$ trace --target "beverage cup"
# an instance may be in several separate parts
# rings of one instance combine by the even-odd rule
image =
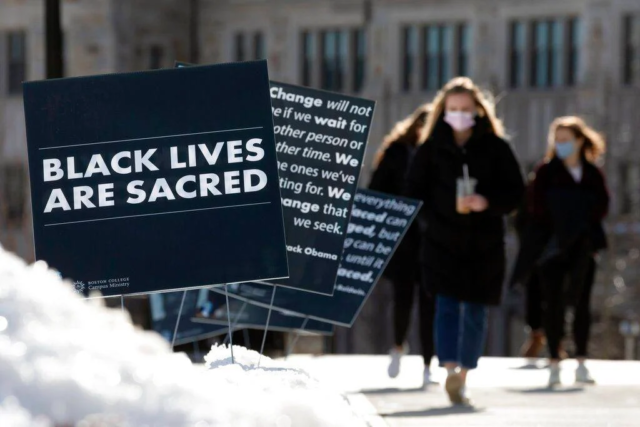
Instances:
[[[463,199],[466,197],[467,188],[465,180],[462,178],[457,178],[457,190],[456,205],[456,209],[459,214],[469,214],[469,209],[462,204]]]
[[[456,182],[457,193],[456,202],[456,211],[460,214],[469,214],[471,210],[467,207],[463,206],[462,200],[466,197],[475,194],[475,188],[478,180],[472,179],[458,178]]]

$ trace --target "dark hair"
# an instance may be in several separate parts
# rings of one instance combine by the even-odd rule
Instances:
[[[386,150],[391,144],[397,141],[405,143],[412,146],[416,146],[419,142],[420,137],[417,134],[417,129],[425,127],[431,107],[430,104],[423,104],[416,109],[411,115],[396,123],[390,132],[385,136],[381,145],[374,159],[373,166],[377,167],[383,158]]]

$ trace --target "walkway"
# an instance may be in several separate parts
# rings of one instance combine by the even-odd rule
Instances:
[[[394,380],[386,376],[387,356],[291,356],[290,362],[305,369],[318,379],[332,383],[349,394],[349,398],[359,412],[369,413],[369,421],[372,426],[415,427],[419,426],[440,427],[640,427],[640,362],[593,361],[589,366],[599,385],[579,387],[572,384],[575,361],[563,362],[563,381],[566,385],[553,391],[546,388],[547,372],[543,365],[527,365],[524,359],[490,358],[482,359],[479,369],[469,376],[469,383],[475,408],[451,408],[441,386],[434,386],[427,391],[419,390],[422,372],[421,358],[413,356],[404,358],[400,376]],[[435,380],[443,382],[444,371],[434,366]]]

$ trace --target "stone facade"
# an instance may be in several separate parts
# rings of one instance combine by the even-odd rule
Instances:
[[[632,136],[640,130],[634,106],[640,92],[640,75],[634,85],[623,84],[623,19],[629,14],[640,14],[640,3],[633,0],[571,0],[565,1],[543,0],[532,2],[513,0],[455,0],[446,2],[434,0],[408,0],[404,1],[372,0],[368,13],[363,0],[330,1],[258,0],[202,0],[200,10],[200,43],[203,47],[199,60],[204,64],[234,60],[234,36],[239,33],[262,32],[266,39],[271,78],[302,84],[302,32],[350,28],[364,28],[367,35],[366,73],[365,88],[359,95],[377,100],[375,121],[368,154],[371,158],[383,135],[396,121],[412,112],[417,105],[432,98],[435,92],[420,90],[415,83],[408,91],[402,90],[402,30],[406,25],[439,24],[465,22],[470,28],[469,76],[501,98],[497,109],[504,119],[520,159],[526,166],[539,160],[544,152],[548,125],[557,115],[580,114],[606,133],[611,143],[607,170],[615,171],[617,159],[640,158],[640,146],[632,143]],[[509,24],[514,21],[528,22],[564,17],[579,17],[582,33],[578,47],[578,62],[577,81],[575,85],[543,88],[509,88]],[[415,78],[419,77],[419,67],[414,67]],[[617,185],[611,173],[612,186]]]
[[[190,9],[184,6],[190,2],[177,2],[169,0],[61,0],[64,53],[64,71],[66,77],[143,70],[154,68],[171,67],[175,59],[189,60],[189,25]],[[24,80],[39,80],[45,78],[44,0],[3,0],[0,4],[0,90],[0,243],[29,261],[34,261],[28,189],[26,139],[22,97],[19,93],[9,93],[8,85],[9,73],[9,39],[15,34],[21,34],[25,41],[24,58],[25,69]],[[24,215],[12,215],[7,211],[19,206]]]

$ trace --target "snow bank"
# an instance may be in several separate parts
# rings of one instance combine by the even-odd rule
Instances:
[[[25,265],[23,261],[0,249],[0,426],[31,427],[48,427],[52,425],[124,427],[302,426],[306,427],[327,426],[365,426],[364,422],[356,417],[346,401],[340,394],[326,388],[303,372],[263,357],[260,368],[254,367],[260,355],[240,347],[234,347],[237,364],[231,364],[227,347],[213,347],[207,358],[207,369],[192,365],[185,355],[172,353],[167,343],[158,334],[137,330],[122,311],[106,309],[98,300],[87,301],[77,296],[71,285],[63,282],[43,264]]]
[[[13,396],[5,399],[0,405],[0,426],[23,427],[52,427],[50,421],[45,418],[35,419],[28,411],[21,407],[18,401]]]
[[[356,420],[345,397],[321,384],[304,371],[287,367],[286,363],[263,357],[260,362],[260,368],[256,369],[255,365],[259,359],[259,353],[240,347],[234,346],[234,364],[230,364],[229,349],[225,346],[214,346],[205,359],[210,374],[216,384],[224,384],[252,394],[252,399],[261,400],[268,396],[272,396],[267,404],[273,412],[272,416],[279,420],[278,427],[299,426],[363,426],[365,422]]]

